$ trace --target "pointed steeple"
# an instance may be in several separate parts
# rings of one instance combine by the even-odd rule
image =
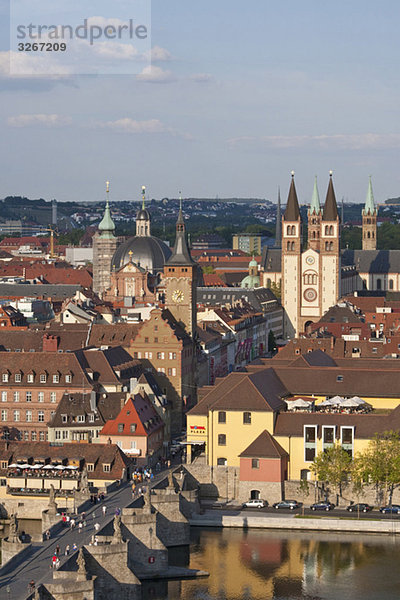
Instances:
[[[295,221],[300,220],[300,212],[296,190],[294,180],[294,171],[292,171],[291,176],[292,176],[290,188],[284,217],[284,221]]]
[[[111,213],[109,203],[109,180],[106,183],[106,204],[103,218],[99,224],[98,229],[100,233],[101,237],[114,237],[115,225],[111,217]]]
[[[281,204],[280,187],[278,187],[278,198],[277,205],[276,222],[276,226],[275,241],[274,246],[278,248],[282,247],[281,246],[282,225],[281,208]]]
[[[183,266],[188,265],[192,266],[197,264],[195,262],[191,257],[190,252],[187,244],[185,232],[185,227],[182,209],[182,199],[180,196],[180,205],[177,222],[176,223],[176,237],[174,247],[170,258],[167,260],[166,265],[170,265]]]
[[[145,203],[146,187],[142,185],[142,207],[138,212],[136,216],[136,236],[141,237],[147,237],[151,235],[150,226],[151,222],[151,218],[149,212],[145,207]]]
[[[330,171],[330,176],[326,198],[323,213],[323,218],[322,216],[323,221],[336,221],[338,218],[338,213],[337,204],[334,191],[332,177],[332,171]]]
[[[315,176],[314,186],[309,212],[309,214],[320,214],[321,212],[320,200],[319,195],[317,183],[317,176]]]
[[[375,214],[376,209],[375,206],[373,192],[372,185],[371,176],[369,176],[369,182],[366,200],[364,209],[363,210],[363,214],[365,215],[369,214],[371,215]]]

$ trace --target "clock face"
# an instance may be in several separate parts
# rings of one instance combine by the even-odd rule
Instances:
[[[177,303],[179,303],[183,302],[184,298],[184,294],[183,291],[179,290],[174,290],[172,294],[172,300]]]
[[[306,259],[307,264],[310,265],[314,264],[315,260],[313,256],[308,256]]]
[[[306,301],[311,302],[315,301],[317,297],[317,291],[311,288],[307,288],[304,292],[303,296]]]

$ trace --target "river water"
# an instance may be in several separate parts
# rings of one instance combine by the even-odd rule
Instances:
[[[171,553],[170,559],[177,564],[190,564],[190,567],[210,572],[209,578],[161,584],[147,584],[143,591],[143,600],[329,600],[398,600],[400,596],[400,537],[347,534],[273,532],[264,530],[210,529],[192,528],[190,552],[181,549]]]

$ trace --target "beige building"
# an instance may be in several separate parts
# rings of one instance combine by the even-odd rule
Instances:
[[[262,238],[261,234],[238,233],[238,234],[233,235],[233,250],[241,250],[249,254],[253,254],[259,256],[262,250]]]

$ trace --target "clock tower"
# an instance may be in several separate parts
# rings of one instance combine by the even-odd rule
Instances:
[[[176,238],[172,254],[165,264],[164,271],[165,295],[165,304],[177,321],[182,324],[186,331],[194,341],[196,326],[196,303],[197,281],[197,264],[192,258],[186,241],[184,220],[182,210],[182,203],[181,201],[176,227]]]

